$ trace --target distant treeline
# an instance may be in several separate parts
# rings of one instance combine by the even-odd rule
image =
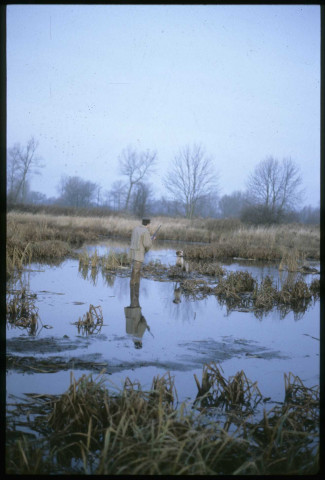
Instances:
[[[45,204],[17,203],[7,202],[7,211],[15,211],[31,213],[46,213],[52,215],[77,216],[88,217],[101,217],[116,216],[124,218],[129,218],[140,217],[130,212],[126,212],[123,210],[117,210],[108,206],[100,206],[90,205],[86,207],[78,207],[54,204]],[[289,212],[283,217],[281,222],[270,219],[264,209],[255,207],[243,209],[240,214],[236,213],[227,215],[220,214],[216,217],[210,216],[210,218],[229,219],[233,218],[237,219],[246,224],[253,224],[257,225],[277,223],[298,223],[316,225],[320,223],[320,210],[318,207],[304,206],[301,210]],[[182,217],[179,213],[164,209],[154,208],[156,209],[148,209],[148,214],[153,216]],[[197,218],[209,218],[208,216],[203,215]]]
[[[29,213],[45,213],[51,215],[75,216],[84,217],[94,217],[123,216],[127,218],[131,216],[129,214],[112,210],[105,206],[99,207],[95,206],[83,207],[77,207],[57,205],[53,204],[54,205],[29,204],[21,203],[17,204],[9,203],[7,205],[7,212],[14,211]]]
[[[302,207],[304,199],[303,179],[298,164],[291,158],[279,159],[269,156],[259,162],[251,172],[247,172],[246,187],[245,191],[234,191],[230,194],[221,195],[220,180],[216,164],[201,145],[184,145],[175,155],[169,166],[167,173],[160,178],[160,184],[165,188],[166,196],[157,197],[157,187],[149,180],[158,167],[157,153],[149,150],[139,151],[132,147],[123,149],[118,159],[121,179],[116,180],[108,190],[105,177],[102,184],[75,176],[62,175],[57,187],[58,197],[48,197],[43,193],[30,190],[30,178],[44,166],[37,154],[38,141],[32,136],[25,146],[16,143],[7,151],[7,194],[8,210],[14,206],[21,211],[38,212],[47,208],[49,212],[67,215],[96,215],[100,216],[111,215],[139,218],[149,215],[153,217],[162,216],[174,218],[186,218],[191,220],[195,218],[238,219],[247,224],[256,225],[268,225],[293,223],[320,224],[320,209],[309,206]]]

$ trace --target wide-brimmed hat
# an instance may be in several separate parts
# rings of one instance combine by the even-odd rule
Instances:
[[[143,226],[144,225],[150,224],[151,221],[150,218],[146,218],[148,217],[142,219]]]

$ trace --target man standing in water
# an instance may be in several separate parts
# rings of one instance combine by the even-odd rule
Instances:
[[[134,228],[132,232],[130,250],[130,258],[132,262],[132,270],[130,283],[131,291],[131,307],[139,307],[139,293],[140,275],[142,264],[144,260],[144,256],[146,252],[150,249],[152,245],[152,241],[155,237],[151,238],[148,227],[150,223],[150,218],[143,218],[142,224]]]

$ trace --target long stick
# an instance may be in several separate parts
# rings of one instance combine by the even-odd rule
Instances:
[[[151,237],[152,240],[156,238],[158,232],[161,227],[161,225],[159,225],[159,226]]]

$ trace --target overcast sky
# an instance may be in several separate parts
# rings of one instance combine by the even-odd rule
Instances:
[[[306,191],[305,204],[318,205],[320,193],[320,5],[74,5],[8,5],[7,10],[7,135],[8,148],[18,141],[23,146],[32,135],[39,141],[38,153],[45,164],[41,175],[32,177],[31,188],[49,196],[58,196],[57,188],[62,174],[79,177],[98,183],[107,191],[114,181],[120,179],[118,157],[123,149],[130,145],[139,150],[157,150],[158,170],[152,178],[158,196],[165,193],[161,180],[180,148],[186,145],[201,144],[213,159],[218,172],[222,195],[245,189],[248,175],[260,161],[271,155],[280,160],[290,157],[299,165]]]

